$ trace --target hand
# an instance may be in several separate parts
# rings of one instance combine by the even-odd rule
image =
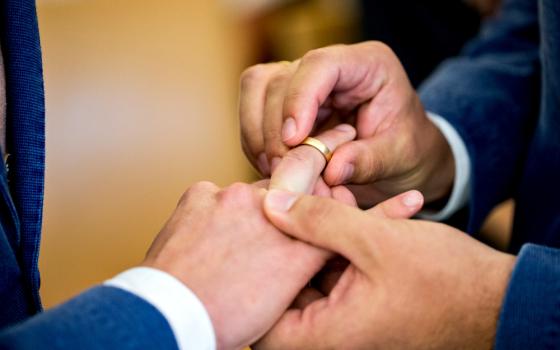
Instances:
[[[240,115],[243,148],[251,161],[265,176],[270,173],[271,163],[276,162],[292,147],[300,143],[326,120],[334,116],[356,122],[358,139],[341,146],[336,150],[323,175],[326,183],[332,187],[344,184],[368,185],[353,190],[362,206],[370,206],[396,194],[412,189],[419,189],[425,196],[428,203],[445,197],[452,187],[454,176],[454,161],[449,147],[444,137],[428,118],[398,59],[388,47],[378,42],[368,42],[348,46],[339,45],[311,51],[300,60],[290,63],[276,63],[254,66],[244,73],[241,80]]]
[[[182,197],[175,211],[150,248],[143,265],[159,269],[176,277],[192,290],[206,307],[212,321],[219,349],[242,349],[263,336],[275,323],[295,299],[299,292],[332,256],[330,252],[309,245],[286,236],[268,222],[264,215],[262,204],[266,192],[263,181],[255,186],[236,184],[222,190],[210,183],[205,182],[194,185]],[[413,191],[380,204],[375,209],[380,213],[386,213],[394,217],[409,217],[421,210],[422,198],[418,192]],[[404,200],[410,196],[415,197],[416,201]]]
[[[206,307],[214,327],[219,349],[241,349],[262,337],[288,307],[301,289],[324,264],[330,254],[324,251],[287,237],[268,222],[263,213],[262,203],[266,190],[243,184],[236,184],[222,190],[210,183],[200,183],[190,188],[181,198],[175,211],[154,242],[147,255],[144,264],[167,272],[176,277],[192,290]]]
[[[300,298],[299,309],[289,310],[268,334],[254,348],[259,349],[453,349],[459,348],[491,349],[494,341],[498,316],[515,257],[494,250],[476,241],[465,234],[445,225],[420,221],[384,219],[328,199],[305,196],[298,197],[284,192],[270,192],[265,199],[265,213],[275,226],[295,238],[340,254],[350,261],[350,265],[327,297],[322,298],[316,293]]]

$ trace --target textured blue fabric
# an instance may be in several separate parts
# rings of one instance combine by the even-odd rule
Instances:
[[[472,162],[472,186],[470,196],[470,218],[467,230],[472,233],[477,231],[490,210],[500,202],[515,195],[519,183],[539,112],[540,80],[539,37],[539,22],[536,0],[506,0],[499,16],[484,27],[481,36],[466,47],[462,56],[445,62],[437,71],[420,89],[420,97],[427,109],[444,117],[455,127],[465,142]],[[541,166],[549,166],[547,162]]]
[[[531,242],[560,248],[560,202],[556,200],[558,193],[554,186],[560,176],[560,117],[558,113],[560,102],[559,94],[560,74],[559,70],[560,22],[557,17],[559,2],[552,0],[507,0],[499,17],[486,26],[481,37],[466,47],[463,57],[447,61],[421,88],[421,98],[427,109],[444,116],[454,125],[465,141],[473,166],[469,224],[466,229],[472,233],[477,231],[491,209],[506,198],[514,197],[517,203],[511,250],[516,253],[524,243]]]
[[[557,186],[560,178],[560,0],[542,0],[539,7],[541,38],[541,45],[540,50],[542,66],[542,93],[540,103],[540,116],[537,122],[537,126],[529,149],[522,179],[515,195],[517,200],[512,249],[517,250],[524,242],[531,242],[560,248],[560,191]]]
[[[472,186],[470,195],[468,232],[475,233],[489,212],[496,204],[509,197],[516,199],[515,221],[510,251],[516,253],[523,246],[510,283],[498,325],[496,345],[498,349],[560,349],[560,249],[560,213],[560,190],[557,183],[560,178],[560,0],[506,0],[499,16],[486,25],[481,36],[467,46],[462,57],[448,61],[421,87],[421,98],[426,108],[445,117],[455,127],[466,143],[472,164]],[[539,246],[526,244],[536,242]]]
[[[11,154],[9,176],[11,196],[19,217],[19,250],[14,252],[20,260],[21,270],[30,302],[31,313],[40,311],[38,258],[41,232],[44,178],[45,137],[44,98],[41,54],[35,5],[34,0],[1,0],[1,26],[2,52],[4,56],[6,79],[7,118],[6,122],[7,150]]]
[[[34,0],[3,0],[0,4],[0,35],[6,79],[7,107],[6,125],[7,149],[10,154],[10,171],[7,175],[3,166],[0,183],[1,202],[0,267],[0,327],[24,319],[40,310],[38,262],[43,196],[44,150],[44,101],[41,56]]]
[[[177,345],[173,334],[165,318],[151,305],[134,295],[117,288],[107,287],[96,287],[58,307],[38,315],[23,323],[7,329],[0,333],[0,349],[84,349],[177,349]]]
[[[560,255],[559,250],[536,245],[528,244],[521,249],[503,307],[496,342],[496,349],[558,349],[560,345]]]
[[[34,310],[31,306],[28,290],[28,285],[24,279],[17,254],[19,250],[19,220],[8,189],[7,179],[4,166],[0,166],[0,193],[1,197],[0,202],[0,329],[8,325],[22,320],[30,316]]]

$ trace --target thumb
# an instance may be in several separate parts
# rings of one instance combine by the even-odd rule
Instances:
[[[377,223],[365,212],[329,198],[317,197],[276,190],[272,190],[267,193],[264,204],[265,212],[271,223],[283,232],[297,239],[334,252],[343,256],[363,271],[369,271],[373,264],[375,249],[375,235],[367,234],[371,230],[384,230],[383,225]]]
[[[424,197],[419,191],[411,190],[386,200],[383,202],[366,211],[369,214],[375,217],[393,219],[408,219],[417,214],[422,208],[424,201]]]
[[[399,159],[391,156],[395,147],[394,141],[392,145],[387,143],[384,137],[372,137],[374,138],[362,139],[344,144],[337,148],[324,173],[324,179],[328,185],[333,186],[351,183],[356,184],[364,184],[374,182],[387,176],[391,166],[389,159]]]

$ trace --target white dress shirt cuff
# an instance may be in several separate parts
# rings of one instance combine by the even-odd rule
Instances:
[[[446,139],[451,149],[455,162],[455,172],[454,185],[449,200],[443,209],[437,212],[426,210],[422,211],[418,216],[422,219],[436,221],[442,221],[448,219],[459,210],[464,207],[468,200],[469,196],[471,169],[471,164],[467,149],[461,137],[452,125],[446,120],[440,116],[427,111],[428,117],[439,129]]]
[[[145,267],[137,267],[128,270],[105,282],[104,285],[119,288],[129,292],[145,300],[154,306],[167,320],[174,334],[179,349],[214,350],[216,346],[214,330],[209,316],[204,306],[195,294],[176,278],[165,272],[156,269]]]

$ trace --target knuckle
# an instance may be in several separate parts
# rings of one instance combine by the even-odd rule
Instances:
[[[299,110],[299,103],[305,101],[309,98],[309,92],[300,90],[302,89],[295,88],[291,88],[287,91],[286,96],[283,107],[283,113],[285,117],[293,117],[297,115]]]
[[[370,41],[365,44],[368,45],[373,48],[377,50],[390,51],[392,51],[390,47],[388,45],[381,41],[376,40],[374,41]]]
[[[290,109],[296,106],[291,105],[291,102],[296,101],[307,98],[309,98],[307,93],[298,89],[294,88],[295,89],[289,89],[289,90],[286,94],[286,98],[284,106],[284,110],[289,114],[289,113],[294,112],[294,111]]]
[[[344,44],[336,44],[328,46],[311,50],[309,51],[302,57],[301,62],[302,65],[313,64],[332,63],[334,59],[338,58],[342,53],[346,52],[349,48],[349,46]]]
[[[295,148],[285,154],[284,159],[284,161],[291,163],[295,163],[299,165],[300,166],[307,168],[311,168],[313,165],[313,159],[310,158],[306,153],[304,149],[300,148]]]
[[[269,96],[277,93],[280,91],[284,91],[286,87],[290,77],[290,74],[287,72],[280,72],[271,77],[269,82],[266,88],[266,95]]]
[[[258,64],[245,69],[242,73],[240,79],[241,85],[243,89],[250,86],[256,81],[262,80],[266,78],[269,67],[265,64]]]
[[[251,198],[253,194],[251,186],[245,183],[237,182],[227,187],[219,193],[218,197],[220,202],[226,204],[226,205],[231,204],[240,204],[246,203],[247,200]]]
[[[276,141],[281,139],[280,132],[280,131],[277,127],[270,125],[268,125],[263,132],[263,136],[266,141]]]
[[[302,65],[322,63],[331,58],[331,53],[333,49],[337,49],[337,47],[323,47],[325,48],[320,48],[312,50],[306,53],[302,58]]]
[[[365,47],[375,52],[387,54],[394,55],[394,52],[390,46],[381,41],[368,41],[361,44],[365,46]]]
[[[191,190],[201,192],[206,192],[213,191],[218,189],[217,185],[209,181],[200,181],[191,186]]]
[[[182,195],[179,200],[178,205],[185,203],[188,203],[192,199],[203,194],[217,191],[218,187],[214,183],[207,181],[202,181],[194,184],[187,189]]]

